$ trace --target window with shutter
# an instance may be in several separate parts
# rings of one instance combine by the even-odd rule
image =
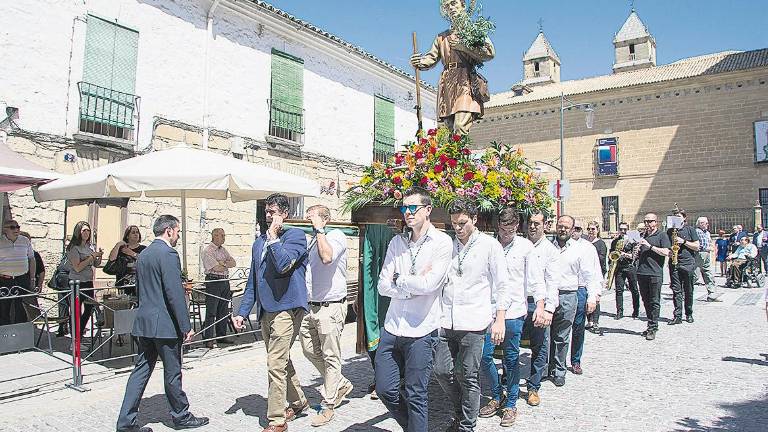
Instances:
[[[138,98],[135,94],[135,87],[138,49],[138,32],[120,25],[88,14],[87,23],[83,72],[83,81],[79,83],[80,93],[80,130],[125,139],[131,139],[135,127],[134,122]]]
[[[395,147],[394,118],[394,101],[380,95],[375,95],[374,100],[374,152],[373,157],[374,161],[386,162],[394,153]]]
[[[301,142],[304,131],[303,86],[303,60],[299,58],[272,48],[271,77],[270,120],[270,135],[294,141]]]

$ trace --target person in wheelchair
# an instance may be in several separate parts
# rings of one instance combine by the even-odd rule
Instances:
[[[741,286],[742,276],[745,270],[751,262],[754,268],[754,261],[758,254],[757,248],[752,244],[749,237],[745,236],[740,239],[740,244],[734,252],[727,257],[732,262],[729,271],[729,279],[725,286],[738,288]]]

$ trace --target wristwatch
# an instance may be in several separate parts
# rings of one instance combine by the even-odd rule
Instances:
[[[316,234],[321,234],[325,235],[326,233],[325,228],[324,230],[324,226],[323,228],[316,229],[316,227],[314,230]]]

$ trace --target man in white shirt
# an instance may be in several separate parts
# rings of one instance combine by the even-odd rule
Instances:
[[[527,294],[544,297],[546,288],[543,270],[534,251],[534,246],[528,239],[516,235],[519,224],[519,217],[515,208],[505,208],[500,212],[499,219],[498,239],[502,247],[507,266],[510,289],[508,296],[512,301],[506,312],[505,323],[505,335],[503,343],[503,364],[506,371],[506,400],[503,402],[502,386],[493,356],[495,348],[490,333],[486,333],[482,361],[483,370],[491,388],[492,400],[480,410],[480,417],[493,417],[501,410],[501,419],[500,426],[505,427],[513,426],[517,415],[516,403],[519,395],[519,378],[520,374],[519,353],[520,340],[528,309]],[[498,302],[494,298],[494,306]]]
[[[603,283],[596,250],[589,242],[572,238],[575,219],[568,215],[563,215],[557,221],[557,235],[554,244],[560,253],[559,258],[559,305],[553,317],[551,332],[549,367],[549,373],[554,384],[559,387],[565,385],[566,359],[569,349],[570,335],[577,307],[577,291],[580,283],[587,288],[588,297],[586,310],[587,314],[592,313],[595,309]]]
[[[301,343],[305,357],[313,364],[321,375],[323,384],[321,411],[311,420],[312,426],[318,427],[328,423],[334,418],[334,410],[353,389],[352,383],[342,375],[340,342],[348,309],[346,298],[347,292],[346,280],[347,274],[347,237],[340,229],[325,230],[330,218],[330,210],[325,205],[315,205],[307,209],[306,218],[312,223],[314,235],[308,246],[308,262],[306,276],[308,296],[309,313],[304,316],[300,330]]]
[[[559,252],[551,242],[546,238],[545,233],[546,222],[543,213],[535,213],[528,218],[528,239],[534,244],[534,253],[544,274],[544,289],[537,292],[528,292],[528,314],[524,328],[527,328],[530,336],[531,360],[531,369],[527,384],[527,403],[531,406],[538,406],[540,402],[539,390],[541,385],[541,381],[547,371],[549,354],[550,327],[553,315],[559,303],[559,266]]]
[[[452,205],[449,211],[456,237],[453,242],[453,257],[443,291],[442,304],[441,334],[435,357],[435,376],[452,403],[455,414],[452,429],[461,432],[474,431],[479,413],[480,397],[479,370],[486,334],[490,325],[491,341],[496,346],[504,341],[506,312],[512,303],[512,289],[503,250],[499,242],[492,237],[479,231],[475,226],[478,212],[476,205],[466,200],[458,199]]]
[[[412,432],[428,432],[428,386],[433,366],[433,361],[440,323],[440,295],[452,256],[452,241],[448,235],[436,229],[429,221],[432,205],[431,197],[424,189],[411,189],[404,194],[403,203],[400,209],[408,229],[406,234],[393,237],[389,244],[382,269],[379,275],[378,288],[379,294],[391,298],[375,359],[375,370],[376,392],[393,417],[403,429]],[[401,394],[401,376],[404,376],[404,386]]]

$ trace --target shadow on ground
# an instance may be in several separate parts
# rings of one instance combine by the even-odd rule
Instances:
[[[675,430],[678,432],[707,432],[722,431],[745,432],[764,432],[768,423],[768,394],[764,394],[762,398],[756,400],[752,400],[733,403],[721,403],[720,407],[728,411],[729,414],[713,420],[710,425],[702,424],[701,419],[689,418],[684,418],[677,421],[679,428]]]

